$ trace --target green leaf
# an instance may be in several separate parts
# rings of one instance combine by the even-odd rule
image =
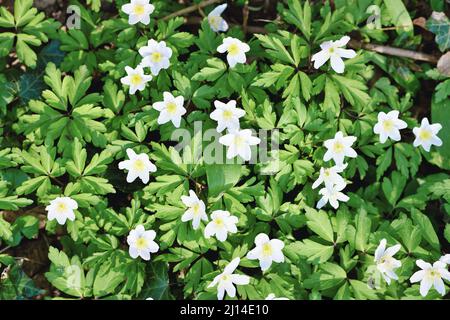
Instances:
[[[221,194],[225,192],[237,184],[241,176],[241,165],[237,164],[225,164],[221,165],[217,164],[212,164],[210,165],[206,165],[206,171],[208,186],[208,197],[216,197]]]
[[[387,11],[390,17],[393,24],[397,27],[396,29],[397,33],[401,34],[402,32],[406,32],[412,35],[413,29],[413,24],[410,16],[402,0],[382,0],[386,6]]]
[[[436,35],[435,40],[438,45],[440,50],[443,52],[450,48],[450,22],[448,17],[442,12],[433,12],[431,18],[427,21],[426,25],[427,29],[434,33]]]
[[[317,211],[310,208],[306,208],[307,226],[313,231],[317,234],[323,239],[331,243],[334,243],[334,235],[332,226],[330,221],[326,212],[321,210]]]
[[[192,80],[197,81],[206,81],[211,82],[215,81],[224,74],[224,73],[227,69],[226,64],[222,61],[221,60],[216,58],[211,58],[213,59],[209,59],[205,62],[207,63],[207,67],[202,68],[199,72],[192,77]]]
[[[426,159],[431,163],[441,168],[441,169],[450,170],[450,148],[445,146],[450,146],[450,120],[448,116],[448,107],[450,103],[450,99],[446,99],[440,102],[436,102],[436,97],[434,96],[431,107],[431,113],[432,117],[431,122],[434,123],[439,123],[442,125],[442,129],[439,131],[438,136],[442,141],[443,145],[439,147],[433,146],[428,154],[426,151],[424,154]]]
[[[167,264],[163,262],[152,262],[148,268],[148,277],[146,282],[146,286],[142,289],[141,295],[143,298],[147,298],[151,297],[155,300],[166,300],[170,298],[168,268]]]
[[[295,246],[295,249],[298,255],[303,258],[306,258],[309,263],[316,264],[320,264],[326,262],[333,255],[334,249],[334,245],[323,245],[314,241],[306,239],[301,242],[294,243],[289,247]]]
[[[423,238],[436,250],[440,251],[440,244],[439,239],[431,222],[429,218],[418,210],[413,208],[412,208],[411,212],[411,216],[416,225],[418,225],[421,229]]]

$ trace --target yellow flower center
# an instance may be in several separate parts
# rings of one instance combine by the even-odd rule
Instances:
[[[139,159],[137,159],[136,161],[135,159],[133,166],[136,171],[143,171],[145,169],[145,165],[143,161]]]
[[[66,209],[68,209],[66,204],[64,202],[60,202],[57,204],[57,208],[56,209],[58,213],[62,213],[66,211],[68,210]]]
[[[145,13],[145,9],[143,5],[137,4],[135,5],[133,10],[135,15],[143,15]]]
[[[440,278],[441,276],[440,272],[437,270],[433,268],[431,269],[429,269],[427,273],[427,276],[432,279],[432,280],[436,278]]]
[[[262,247],[262,255],[266,257],[272,255],[272,248],[270,244],[271,243],[265,243]]]
[[[169,102],[168,104],[167,102],[166,108],[169,113],[172,114],[176,112],[177,108],[176,104],[173,102]]]
[[[144,238],[143,237],[139,237],[136,242],[136,248],[137,248],[141,250],[147,248],[147,240]]]
[[[211,16],[209,19],[209,21],[210,25],[217,29],[219,26],[221,19],[221,17],[217,16]]]
[[[333,47],[331,47],[327,50],[329,50],[329,53],[334,53],[335,52],[335,48]]]
[[[228,48],[228,51],[231,56],[235,56],[235,55],[239,54],[240,50],[239,51],[239,47],[236,43],[232,43]]]
[[[221,279],[224,281],[230,280],[228,279],[230,278],[229,275],[225,274],[226,275],[222,275]]]
[[[220,227],[224,225],[224,222],[222,218],[218,218],[216,219],[215,220],[215,224]]]
[[[422,140],[426,141],[431,139],[432,135],[432,134],[429,130],[423,129],[420,132],[419,136]]]
[[[142,78],[139,74],[135,74],[133,75],[132,75],[130,80],[131,84],[135,86],[141,84],[142,82]]]
[[[331,176],[330,175],[330,173],[329,169],[327,169],[324,171],[324,175],[327,177]]]
[[[153,62],[157,63],[161,61],[163,57],[161,53],[159,52],[154,52],[151,54],[151,58]]]
[[[231,111],[227,110],[226,109],[223,113],[223,118],[227,120],[230,120],[232,118],[233,114]]]
[[[239,136],[235,136],[234,140],[234,144],[238,147],[242,146],[242,145],[244,141],[244,139],[243,138]]]
[[[194,215],[198,215],[200,212],[200,206],[197,202],[192,208],[192,209],[194,213]]]
[[[384,121],[383,122],[383,127],[385,131],[391,131],[393,129],[394,125],[393,121],[391,120],[386,120]]]
[[[343,144],[339,142],[335,142],[334,146],[333,147],[334,152],[337,153],[342,153],[344,150],[344,146]]]

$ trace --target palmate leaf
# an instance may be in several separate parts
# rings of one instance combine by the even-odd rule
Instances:
[[[37,53],[31,48],[39,46],[44,42],[48,42],[49,35],[54,35],[61,24],[53,19],[45,19],[45,13],[38,13],[37,9],[32,6],[34,1],[28,0],[18,0],[14,2],[14,16],[3,7],[0,8],[0,26],[6,28],[7,32],[0,33],[0,56],[6,56],[13,48],[15,39],[15,49],[18,59],[28,67],[35,68],[37,64]]]
[[[92,294],[91,283],[92,279],[86,277],[80,260],[78,256],[74,256],[70,260],[64,252],[50,246],[48,256],[51,262],[50,270],[44,274],[52,285],[68,295],[75,297],[88,297]]]
[[[107,115],[106,110],[96,104],[103,99],[98,93],[86,94],[89,88],[92,80],[86,67],[82,66],[75,72],[74,76],[68,76],[62,77],[60,72],[53,63],[48,63],[46,70],[46,74],[43,81],[52,89],[43,91],[42,96],[44,101],[38,100],[31,100],[29,104],[30,111],[34,113],[25,115],[21,118],[20,131],[27,134],[33,132],[50,144],[55,140],[58,140],[58,150],[68,149],[70,144],[66,143],[76,138],[81,141],[91,142],[97,146],[106,146],[106,139],[103,134],[106,130],[106,126],[101,122],[96,120]]]

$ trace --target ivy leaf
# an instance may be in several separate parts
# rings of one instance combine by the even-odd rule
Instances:
[[[146,282],[147,283],[143,288],[141,294],[142,298],[147,298],[151,297],[155,300],[165,300],[170,299],[168,268],[167,263],[158,261],[150,263],[147,269],[148,278]]]
[[[435,40],[438,45],[440,50],[443,52],[450,48],[450,23],[449,19],[444,12],[433,12],[431,16],[428,20],[426,24],[427,28],[436,35]]]

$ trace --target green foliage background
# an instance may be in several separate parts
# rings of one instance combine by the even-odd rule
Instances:
[[[450,79],[430,64],[359,49],[357,58],[346,61],[346,72],[340,76],[326,66],[315,71],[309,61],[322,42],[349,34],[353,39],[419,51],[432,44],[434,53],[449,50],[449,24],[428,19],[428,39],[413,26],[412,20],[421,16],[421,4],[431,12],[449,10],[445,1],[338,1],[278,1],[275,9],[280,19],[266,24],[260,32],[244,34],[241,25],[233,26],[226,34],[250,43],[247,64],[229,70],[223,56],[215,52],[225,35],[213,33],[206,20],[199,25],[187,25],[184,18],[160,19],[184,7],[173,1],[152,1],[156,8],[149,26],[130,26],[119,7],[126,1],[120,0],[108,5],[114,12],[105,11],[99,0],[69,1],[81,7],[81,30],[69,29],[32,7],[32,0],[16,0],[13,8],[0,7],[0,260],[5,276],[0,281],[0,299],[44,297],[124,299],[216,299],[215,289],[205,288],[233,257],[243,257],[239,270],[252,277],[249,285],[237,287],[240,299],[264,299],[269,293],[294,299],[421,299],[417,285],[410,285],[409,278],[416,269],[416,258],[432,262],[448,251],[450,238],[450,117]],[[161,100],[164,90],[183,96],[188,103],[182,126],[193,132],[193,121],[204,121],[204,130],[215,127],[209,116],[213,101],[234,99],[247,112],[240,125],[245,128],[279,129],[281,167],[272,175],[261,174],[273,168],[271,163],[252,165],[206,165],[201,161],[193,165],[177,164],[176,159],[192,156],[178,153],[169,139],[174,126],[156,124],[157,112],[150,105]],[[350,160],[344,175],[351,182],[345,189],[351,200],[337,209],[314,210],[320,196],[311,187],[323,162],[323,141],[332,137],[338,130],[358,138],[355,148],[359,157]],[[207,204],[207,213],[221,208],[239,217],[238,232],[222,243],[204,236],[179,219],[185,210],[179,197],[193,188]],[[131,97],[120,83],[125,67],[139,64],[138,50],[152,38],[165,41],[173,50],[170,69],[162,71],[141,93]],[[403,245],[397,256],[402,262],[398,280],[374,290],[367,286],[373,267],[373,253],[382,238]],[[11,252],[28,242],[44,238],[48,244],[45,278],[52,286],[43,289],[21,270],[22,261]],[[286,261],[262,273],[257,262],[244,258],[260,231],[284,241]],[[158,169],[147,186],[137,182],[128,185],[117,165],[125,156],[125,148],[149,154]],[[160,250],[149,263],[129,257],[126,235],[138,224],[156,230]],[[408,125],[401,142],[380,144],[372,129],[379,111],[399,110]],[[42,219],[43,209],[50,200],[63,193],[79,203],[75,221],[62,227]],[[428,153],[412,146],[412,129],[426,116],[444,126],[439,134],[444,144]],[[366,28],[368,6],[375,4],[381,8],[381,25],[388,30]],[[238,13],[246,1],[236,1],[229,5]],[[441,298],[433,289],[426,299]]]

